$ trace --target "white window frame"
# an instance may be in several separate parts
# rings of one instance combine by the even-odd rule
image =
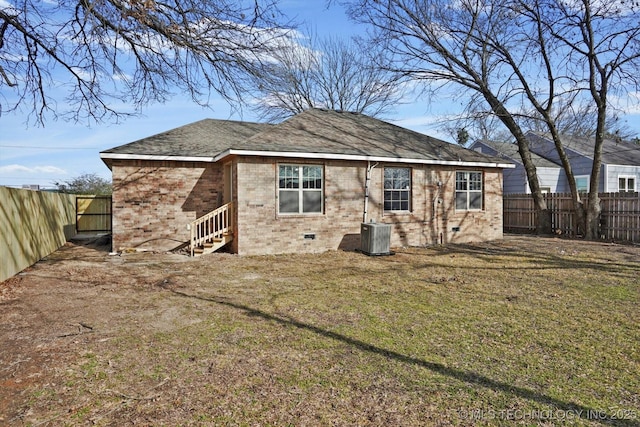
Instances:
[[[576,187],[577,191],[580,192],[589,192],[590,184],[590,175],[577,175],[573,178],[575,179]],[[578,180],[580,179],[582,178],[586,179],[586,189],[581,191],[578,187]]]
[[[484,174],[482,171],[474,170],[459,170],[455,171],[454,190],[454,201],[455,209],[459,211],[482,211],[484,208]],[[478,194],[480,195],[480,208],[471,208],[470,205],[471,195]],[[463,208],[458,207],[458,195],[462,194],[466,195],[466,200],[465,207]],[[470,181],[471,174],[480,174],[480,180],[478,181]],[[459,180],[459,174],[465,174],[465,180]],[[479,182],[480,188],[478,189],[471,185],[471,183],[477,184]]]
[[[278,215],[321,215],[324,211],[324,166],[316,164],[295,164],[283,163],[278,165],[277,172],[277,182],[278,200],[277,205]],[[281,202],[283,198],[283,193],[297,194],[298,211],[292,212],[281,212]],[[320,209],[317,211],[304,212],[304,205],[305,195],[312,193],[320,193]],[[319,183],[314,183],[312,188],[304,188],[305,176],[304,171],[311,168],[317,168],[320,172],[319,181],[320,179],[319,188],[315,188]],[[282,167],[297,168],[297,175],[286,176],[281,176]],[[288,182],[292,187],[286,186]],[[312,183],[312,181],[307,182]]]
[[[383,176],[383,211],[388,213],[399,212],[404,213],[411,212],[412,202],[412,169],[409,167],[384,167]],[[396,183],[393,177],[387,178],[387,172],[392,170],[404,170],[408,171],[408,183],[404,184],[404,188],[400,188],[401,184],[400,179]],[[406,204],[407,209],[395,209],[386,209],[389,204],[393,205],[395,203]],[[404,192],[406,195],[406,199],[400,198],[395,198],[394,195],[399,195]],[[392,180],[391,182],[387,182],[388,179]]]
[[[637,184],[637,177],[634,175],[618,175],[618,192],[636,192]],[[625,180],[625,189],[623,190],[620,189],[620,182],[621,178]],[[629,180],[633,180],[633,188],[629,190]]]

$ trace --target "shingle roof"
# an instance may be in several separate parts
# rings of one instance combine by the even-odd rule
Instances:
[[[212,157],[234,145],[272,126],[268,124],[212,119],[205,119],[199,121],[107,150],[100,153],[131,155],[179,157]]]
[[[640,145],[634,144],[630,142],[620,141],[619,142],[611,139],[606,139],[604,142],[602,156],[602,163],[612,165],[623,165],[640,166]],[[584,156],[591,159],[593,158],[594,144],[594,138],[574,137],[563,135],[562,139],[565,149],[571,150]],[[552,141],[549,135],[539,133],[529,133],[528,135]]]
[[[512,161],[522,164],[521,157],[519,153],[517,144],[506,142],[483,140],[481,142],[494,150],[504,157]],[[533,162],[536,167],[556,168],[560,168],[561,166],[531,151],[531,157]]]
[[[276,125],[215,120],[204,120],[102,152],[100,156],[104,159],[122,157],[133,158],[163,157],[190,158],[198,157],[216,160],[231,154],[276,155],[285,153],[301,157],[365,158],[375,160],[413,160],[430,163],[480,163],[492,166],[505,167],[507,162],[502,159],[477,152],[361,114],[317,109],[310,109]]]

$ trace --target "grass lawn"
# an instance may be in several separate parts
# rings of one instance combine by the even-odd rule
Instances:
[[[108,269],[114,277],[129,277],[126,284],[103,285],[91,304],[111,308],[102,313],[71,364],[59,369],[50,383],[33,389],[25,406],[27,423],[122,425],[385,425],[617,425],[640,426],[640,247],[524,237],[510,237],[501,242],[399,250],[391,257],[369,257],[353,252],[329,252],[323,254],[249,257],[215,254],[188,261],[163,260],[162,255],[130,255]]]

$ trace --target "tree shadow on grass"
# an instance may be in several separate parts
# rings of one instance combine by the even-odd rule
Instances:
[[[209,297],[194,295],[175,289],[170,286],[161,286],[179,296],[210,302],[243,311],[249,316],[255,317],[311,332],[327,338],[345,343],[363,351],[375,354],[407,364],[418,366],[429,370],[435,373],[452,378],[468,384],[476,385],[499,392],[508,394],[545,405],[550,405],[556,409],[551,412],[561,411],[574,417],[592,421],[597,421],[603,424],[621,426],[640,427],[640,421],[633,419],[621,419],[601,409],[596,409],[572,402],[566,402],[528,389],[492,379],[474,372],[452,368],[439,363],[431,362],[406,355],[370,344],[363,341],[290,318],[279,316],[222,298]]]
[[[521,271],[529,269],[537,271],[550,270],[592,270],[627,276],[634,278],[640,274],[640,262],[633,252],[626,254],[624,258],[613,256],[592,257],[587,259],[575,257],[580,252],[560,247],[524,247],[519,244],[504,244],[500,241],[478,243],[458,244],[428,248],[440,256],[466,255],[488,262],[482,268],[486,270],[502,270],[509,269]],[[448,267],[451,265],[435,262],[435,257],[422,265],[415,266],[419,268]],[[545,242],[550,245],[554,243],[566,244],[568,241],[547,239]],[[422,253],[415,252],[402,252],[406,256],[422,256]],[[457,268],[477,269],[477,266],[459,264]],[[530,236],[531,241],[536,243],[536,237]],[[498,260],[503,258],[504,262]]]

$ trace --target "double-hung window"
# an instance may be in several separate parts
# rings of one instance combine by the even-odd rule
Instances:
[[[323,213],[323,170],[322,166],[316,165],[284,165],[279,165],[278,172],[278,212],[281,214],[302,214]]]
[[[456,210],[481,210],[483,206],[483,176],[482,172],[476,171],[456,171],[456,191],[455,196]]]
[[[384,211],[410,211],[411,189],[411,168],[384,168]]]
[[[619,183],[618,184],[618,191],[621,192],[635,192],[636,190],[635,181],[635,176],[619,176],[618,179]]]

